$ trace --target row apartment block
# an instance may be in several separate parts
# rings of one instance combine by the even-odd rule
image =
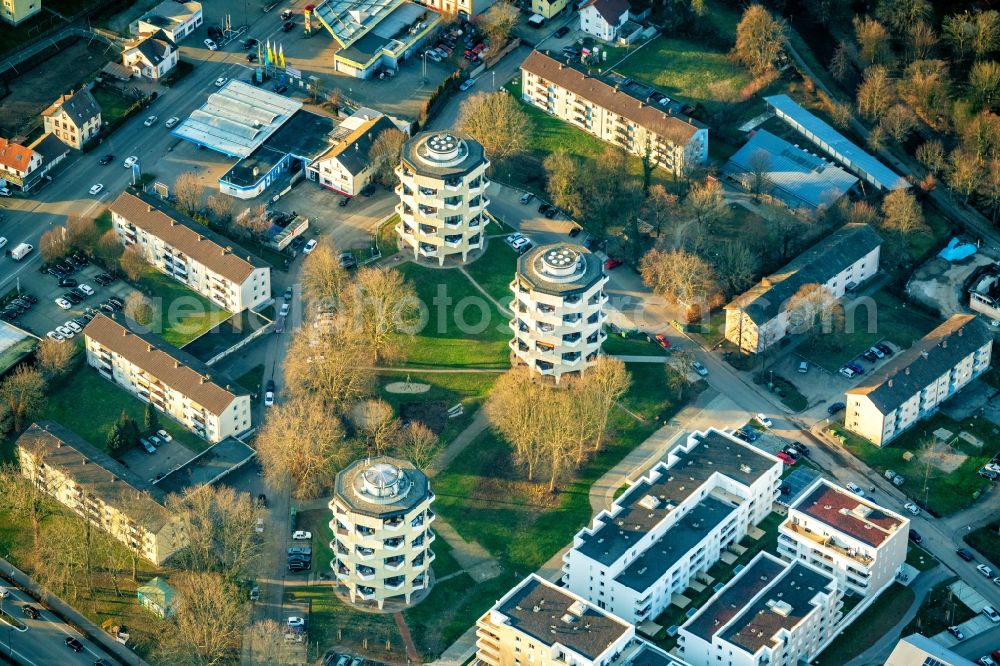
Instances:
[[[689,117],[673,115],[671,109],[664,110],[592,75],[570,63],[562,62],[541,51],[533,51],[521,65],[523,101],[613,145],[622,147],[630,153],[642,157],[648,154],[654,164],[675,175],[682,175],[689,169],[704,163],[708,156],[708,127]]]
[[[877,446],[885,446],[913,425],[936,412],[940,405],[954,395],[974,379],[986,372],[990,366],[993,337],[986,323],[973,314],[955,314],[905,351],[891,360],[880,370],[846,392],[845,427],[864,437]]]
[[[763,279],[755,286],[726,305],[725,335],[727,340],[750,353],[763,352],[794,330],[795,322],[790,321],[788,305],[790,300],[806,285],[819,285],[834,298],[839,299],[878,272],[882,240],[868,224],[847,224],[817,243],[775,273]]]
[[[575,535],[572,548],[564,555],[562,580],[568,589],[594,604],[636,625],[655,618],[671,603],[672,595],[682,593],[698,573],[705,571],[718,561],[727,547],[739,541],[771,512],[772,503],[778,496],[782,464],[777,458],[715,428],[692,433],[645,476],[630,486],[609,510],[598,514],[591,525]]]
[[[496,603],[477,623],[477,662],[483,666],[688,666],[682,662],[637,636],[634,626],[565,589],[555,585],[532,573]]]
[[[401,201],[395,208],[401,220],[395,229],[404,247],[412,249],[415,260],[421,258],[436,259],[441,266],[450,257],[465,262],[470,252],[483,249],[484,231],[489,221],[486,213],[490,200],[486,192],[489,181],[485,173],[490,165],[481,144],[470,137],[450,133],[422,132],[409,139],[404,145],[396,174],[400,182],[395,190]]]
[[[779,526],[778,555],[794,562],[805,562],[836,578],[838,587],[847,592],[863,597],[876,596],[892,583],[906,557],[909,528],[909,520],[823,479],[817,479],[789,509],[787,519]]]
[[[603,289],[608,280],[599,257],[579,245],[553,244],[533,248],[519,257],[515,279],[509,284],[514,296],[509,306],[514,315],[509,324],[515,335],[509,343],[513,356],[543,376],[553,376],[557,382],[566,373],[582,373],[596,361],[601,345],[606,338],[603,325],[607,317],[603,309],[609,298]]]
[[[328,505],[334,517],[328,525],[335,536],[329,545],[335,556],[331,562],[335,579],[348,590],[352,604],[374,602],[380,610],[387,599],[402,599],[409,605],[414,594],[431,588],[430,565],[435,558],[430,546],[436,538],[429,527],[436,517],[430,507],[434,497],[427,476],[409,462],[383,456],[354,462],[337,475],[334,495]]]
[[[117,384],[176,420],[191,431],[212,443],[246,432],[251,426],[250,395],[227,377],[154,335],[134,332],[118,321],[99,314],[83,330],[88,364],[97,369],[102,377]]]
[[[167,205],[157,197],[139,191],[122,193],[110,206],[114,229],[119,240],[124,246],[136,245],[141,249],[143,257],[155,268],[204,296],[223,309],[235,313],[256,307],[271,297],[270,266],[223,236],[217,234]]]
[[[723,588],[719,591],[679,628],[677,650],[691,666],[752,666],[811,663],[836,635],[842,607],[842,594],[834,578],[805,563],[799,562],[788,563],[762,551]]]
[[[68,429],[53,421],[42,421],[31,425],[17,441],[16,445],[21,473],[62,504],[124,544],[131,550],[158,566],[187,543],[183,528],[165,508],[163,492]]]

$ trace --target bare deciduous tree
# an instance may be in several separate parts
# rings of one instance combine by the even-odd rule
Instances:
[[[1000,40],[1000,12],[993,10],[984,10],[975,12],[974,18],[975,31],[972,43],[972,50],[979,59],[996,51]]]
[[[39,367],[46,377],[53,378],[63,374],[71,369],[78,355],[79,349],[76,344],[66,341],[58,341],[46,338],[40,342],[36,351],[36,359]]]
[[[134,243],[127,246],[122,253],[118,261],[121,269],[128,279],[134,282],[138,280],[150,267],[143,254],[142,249]]]
[[[531,124],[527,115],[513,95],[500,91],[492,93],[480,92],[462,102],[457,125],[460,130],[467,133],[481,143],[487,155],[496,160],[503,160],[523,152],[527,147],[530,137]]]
[[[969,86],[971,94],[980,106],[990,108],[1000,99],[1000,63],[992,60],[988,61],[979,61],[973,64],[969,73]]]
[[[370,394],[374,384],[373,369],[358,361],[371,354],[365,342],[354,330],[341,325],[334,333],[328,336],[319,335],[305,327],[300,328],[292,342],[286,355],[285,376],[287,389],[291,395],[305,397],[315,396],[332,410],[340,410]]]
[[[172,194],[180,209],[190,215],[198,210],[202,192],[202,186],[199,182],[197,175],[192,172],[184,172],[179,175],[175,181]]]
[[[711,228],[712,224],[725,214],[726,208],[722,187],[715,181],[708,181],[695,184],[688,193],[684,200],[684,213],[695,218],[702,228],[706,227]]]
[[[245,596],[239,589],[219,575],[210,573],[180,572],[171,577],[171,583],[177,592],[173,620],[166,625],[166,631],[159,637],[158,662],[169,666],[214,665],[228,662],[241,644],[243,633],[250,621],[250,608]]]
[[[375,139],[369,151],[369,160],[373,167],[372,180],[387,188],[394,186],[396,179],[394,171],[399,164],[403,145],[407,139],[406,133],[394,128],[382,131]]]
[[[355,406],[351,413],[352,420],[356,419],[355,426],[361,436],[365,449],[370,453],[377,456],[385,453],[399,438],[399,424],[390,405],[381,399],[368,399]]]
[[[876,7],[875,15],[898,35],[904,35],[910,27],[917,23],[933,19],[933,8],[928,0],[879,0]]]
[[[579,178],[582,167],[578,160],[563,149],[558,149],[545,157],[543,164],[546,175],[546,190],[553,204],[575,217],[581,217],[584,211],[582,195]]]
[[[284,629],[279,623],[272,619],[259,620],[251,626],[246,638],[249,644],[250,660],[251,664],[266,664],[280,666],[286,664],[291,656],[286,648],[286,642],[284,638]]]
[[[883,24],[872,18],[864,16],[854,18],[855,35],[858,45],[859,56],[864,66],[877,65],[885,65],[890,63],[892,59],[890,36]]]
[[[341,299],[349,326],[353,327],[367,344],[373,365],[384,359],[395,357],[400,352],[398,342],[399,335],[403,333],[413,334],[413,328],[419,320],[419,301],[412,284],[406,281],[398,270],[364,267],[357,272],[354,282],[343,292]]]
[[[209,196],[206,204],[209,210],[215,217],[215,219],[224,224],[230,222],[232,215],[232,197],[218,192]]]
[[[25,420],[29,419],[43,408],[46,402],[46,382],[40,371],[34,368],[21,365],[0,382],[0,403],[12,418],[14,432],[21,433]]]
[[[398,449],[401,456],[408,460],[421,470],[426,469],[432,461],[440,440],[429,427],[419,422],[411,422],[403,428]]]
[[[755,77],[774,69],[775,64],[783,50],[786,39],[786,27],[783,20],[776,18],[761,5],[753,3],[745,10],[736,30],[736,42],[732,54],[748,68]]]
[[[917,147],[915,154],[916,158],[927,168],[929,172],[935,175],[942,173],[947,165],[947,161],[943,144],[940,140],[932,140],[924,143]]]
[[[318,398],[296,396],[273,409],[257,440],[258,452],[267,481],[271,485],[290,489],[295,497],[305,499],[317,497],[331,486],[336,472],[353,458],[354,454],[343,440],[344,434],[340,422]]]
[[[788,301],[785,307],[788,314],[789,332],[799,334],[833,333],[843,328],[844,315],[842,306],[834,294],[820,284],[809,283],[802,286]]]
[[[310,254],[303,261],[300,278],[303,296],[319,305],[321,309],[330,310],[336,302],[342,289],[347,282],[347,275],[345,270],[341,268],[337,250],[331,241],[325,241],[318,244]]]
[[[732,240],[722,244],[715,261],[716,271],[728,294],[732,295],[742,293],[748,289],[756,282],[761,262],[759,253],[755,251],[745,242],[738,240]]]
[[[942,31],[944,38],[950,45],[959,59],[963,58],[973,47],[977,32],[974,15],[967,11],[960,14],[946,16],[942,21]]]
[[[886,110],[880,121],[880,125],[890,137],[898,143],[902,143],[916,126],[917,122],[916,116],[908,105],[899,103],[901,104],[895,104]]]
[[[927,58],[933,53],[938,42],[938,38],[932,26],[927,22],[922,19],[910,25],[907,31],[907,48],[910,62]]]
[[[101,235],[95,246],[95,256],[106,264],[110,268],[117,266],[120,258],[124,252],[124,248],[113,229],[109,229]]]
[[[66,240],[67,244],[74,248],[81,250],[89,250],[98,240],[100,233],[93,219],[74,216],[70,216],[67,221],[66,226]]]
[[[247,209],[238,214],[233,220],[232,225],[237,233],[246,238],[254,240],[259,240],[262,236],[271,226],[271,220],[270,213],[265,205],[261,204]]]
[[[157,313],[153,302],[143,294],[137,291],[131,291],[126,297],[124,311],[127,316],[137,323],[145,326],[149,326],[155,321]]]
[[[884,218],[884,227],[889,230],[907,236],[925,231],[927,229],[923,214],[922,207],[913,194],[903,188],[890,192],[884,199],[882,205],[882,211]]]
[[[43,233],[40,238],[39,243],[39,251],[43,260],[48,263],[58,260],[67,255],[71,249],[65,238],[65,229],[62,227],[56,227]]]
[[[878,119],[883,114],[893,101],[894,95],[893,85],[889,78],[887,69],[880,65],[874,65],[867,68],[864,73],[864,78],[857,92],[857,104],[859,113],[869,119]]]
[[[681,304],[689,308],[708,301],[717,288],[717,281],[714,270],[706,261],[697,255],[683,250],[664,251],[653,249],[642,258],[639,268],[644,284],[649,287],[657,294],[666,298],[671,302]]]
[[[507,42],[513,29],[517,24],[520,14],[518,7],[508,0],[499,0],[480,16],[479,21],[480,27],[489,40],[492,50],[497,50],[503,47]]]
[[[542,418],[541,411],[545,388],[538,382],[533,381],[529,370],[524,367],[516,367],[500,376],[491,390],[484,408],[491,424],[512,446],[515,461],[525,467],[528,481],[533,480],[536,472],[541,465],[544,457],[543,443],[540,438],[539,423]]]
[[[631,382],[631,378],[625,367],[625,363],[618,359],[606,356],[601,356],[595,365],[588,370],[581,381],[581,393],[588,395],[592,398],[595,412],[598,418],[593,450],[599,450],[603,442],[603,437],[606,430],[612,408],[626,394]]]

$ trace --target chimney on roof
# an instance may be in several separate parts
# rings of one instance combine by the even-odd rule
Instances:
[[[910,373],[910,369],[911,368],[907,367],[904,369],[904,373],[907,375],[911,374]]]
[[[154,208],[152,205],[148,205],[147,208],[147,212],[153,212]]]
[[[948,348],[947,347],[947,343],[948,343],[947,339],[946,339],[941,342],[941,347],[944,349]]]
[[[928,357],[929,356],[927,351],[922,351],[921,354],[922,358],[926,360]]]
[[[152,352],[154,348],[152,345],[148,344],[147,346],[147,350],[148,352]]]
[[[891,377],[887,382],[888,387],[891,388],[893,385],[893,381]]]
[[[564,63],[559,63],[559,69],[562,70],[564,65],[562,64]],[[569,61],[567,57],[567,65]]]

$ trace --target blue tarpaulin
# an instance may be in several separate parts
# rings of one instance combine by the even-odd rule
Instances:
[[[969,257],[977,252],[977,248],[975,244],[969,243],[960,243],[959,239],[955,236],[948,244],[938,255],[948,261],[958,261]]]

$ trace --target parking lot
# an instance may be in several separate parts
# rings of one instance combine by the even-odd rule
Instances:
[[[131,470],[142,478],[155,483],[159,474],[167,475],[170,471],[188,462],[196,454],[175,439],[162,445],[156,449],[156,453],[152,454],[147,453],[140,447],[133,448],[125,452],[120,459]]]
[[[274,206],[278,209],[287,212],[295,211],[299,215],[309,218],[310,227],[306,234],[308,238],[324,237],[332,239],[336,246],[343,250],[367,248],[370,243],[371,232],[376,222],[391,214],[399,199],[395,194],[381,187],[370,197],[358,196],[352,197],[348,205],[341,207],[336,204],[343,197],[311,181],[301,181]]]

